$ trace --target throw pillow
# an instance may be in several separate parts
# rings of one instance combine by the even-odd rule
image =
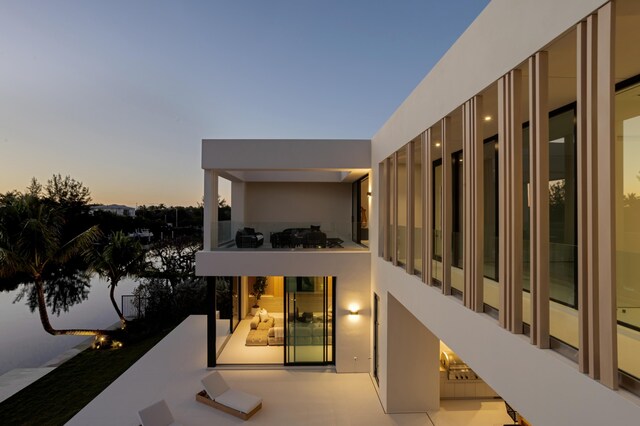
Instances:
[[[268,313],[265,309],[261,310],[259,315],[260,319],[261,322],[265,322],[268,321],[269,317]]]

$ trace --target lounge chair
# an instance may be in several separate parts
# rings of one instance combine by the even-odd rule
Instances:
[[[143,409],[138,412],[139,417],[143,426],[180,426],[180,424],[176,423],[170,410],[164,399]]]
[[[196,395],[197,401],[242,419],[247,420],[262,408],[262,398],[237,390],[230,388],[219,372],[215,371],[200,381],[205,389]]]

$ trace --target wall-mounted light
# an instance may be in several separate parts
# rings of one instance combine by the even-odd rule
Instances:
[[[349,315],[359,315],[359,306],[354,304],[351,304],[348,309]]]
[[[440,142],[436,142],[435,145],[435,147],[440,147],[441,145],[441,143]]]
[[[371,197],[372,195],[372,194],[369,190],[367,193],[367,196]]]
[[[488,115],[484,117],[484,121],[487,122],[491,121],[492,119],[492,117]]]

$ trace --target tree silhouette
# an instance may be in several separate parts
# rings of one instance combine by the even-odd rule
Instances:
[[[60,207],[31,194],[14,194],[0,197],[0,278],[20,276],[27,277],[34,287],[35,297],[42,326],[47,333],[54,335],[87,335],[112,334],[108,330],[75,329],[57,330],[51,326],[46,304],[57,306],[64,310],[65,303],[60,303],[60,299],[50,296],[47,303],[46,289],[47,277],[54,276],[53,271],[60,268],[90,248],[101,236],[97,227],[92,227],[68,239],[63,234],[65,219]]]
[[[140,242],[131,237],[126,236],[123,232],[119,231],[110,236],[109,240],[105,246],[91,251],[88,256],[91,268],[97,272],[100,276],[109,280],[110,294],[110,298],[113,306],[120,319],[123,329],[126,325],[126,320],[117,303],[114,296],[115,288],[121,280],[127,277],[134,277],[143,270],[144,262],[144,251]]]

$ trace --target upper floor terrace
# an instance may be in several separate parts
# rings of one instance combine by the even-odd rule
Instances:
[[[204,194],[204,251],[325,250],[368,250],[368,220],[371,208],[369,178],[371,155],[370,140],[263,140],[244,139],[240,140],[202,140],[202,166],[205,175]],[[217,213],[217,199],[221,196],[220,177],[230,182],[231,220],[219,220]]]

